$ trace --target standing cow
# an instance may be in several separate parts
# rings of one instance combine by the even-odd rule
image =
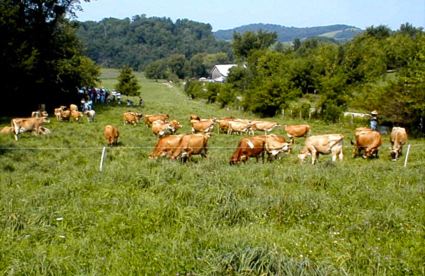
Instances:
[[[290,140],[290,143],[295,143],[295,137],[303,137],[307,136],[310,130],[310,126],[308,125],[285,125],[285,130]]]
[[[381,135],[378,131],[367,128],[361,127],[363,128],[357,128],[355,132],[355,139],[356,139],[355,143],[351,142],[354,146],[353,153],[353,159],[363,151],[364,151],[363,158],[367,159],[373,157],[378,157],[379,146],[380,147],[382,143],[382,139]]]
[[[108,146],[117,145],[119,136],[119,132],[117,128],[115,126],[111,125],[106,125],[104,129],[104,136],[107,140],[108,142]]]
[[[396,161],[398,158],[402,153],[402,149],[403,145],[407,142],[408,138],[408,136],[405,128],[399,127],[393,127],[392,131],[390,135],[391,149],[390,147],[391,153],[391,157],[392,161]]]
[[[338,156],[341,161],[343,160],[343,156],[342,141],[344,137],[342,134],[330,134],[326,135],[317,135],[309,137],[306,140],[304,148],[299,151],[298,158],[303,164],[306,160],[307,155],[312,155],[312,165],[316,164],[317,161],[320,154],[326,155],[328,154],[332,154],[332,161],[335,162]]]

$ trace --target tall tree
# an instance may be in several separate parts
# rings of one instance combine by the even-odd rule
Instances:
[[[38,104],[43,103],[47,104],[47,108],[53,109],[54,105],[59,103],[64,104],[77,100],[77,88],[86,85],[94,85],[100,72],[98,67],[92,62],[83,56],[81,44],[75,35],[76,25],[70,22],[66,16],[73,15],[75,9],[79,9],[80,0],[29,0],[25,1],[13,0],[2,0],[0,4],[0,83],[2,83],[2,103],[19,103],[19,113],[28,114],[28,111],[36,109]],[[9,104],[1,107],[0,112],[6,114],[16,110],[16,106]]]
[[[115,85],[115,89],[125,95],[130,96],[139,96],[140,92],[138,91],[142,88],[139,84],[136,77],[133,72],[132,68],[126,65],[120,70],[120,74],[118,77],[118,82],[116,86]]]
[[[233,34],[233,39],[232,46],[234,53],[235,58],[241,61],[245,61],[251,53],[257,50],[262,50],[266,49],[270,46],[276,42],[277,37],[277,33],[273,32],[273,33],[266,31],[261,30],[257,32],[247,31],[242,34],[235,32]]]

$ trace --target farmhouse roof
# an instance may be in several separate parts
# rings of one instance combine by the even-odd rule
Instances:
[[[237,66],[237,64],[218,64],[220,65],[215,65],[212,69],[211,73],[213,81],[223,82],[227,77],[229,73],[230,68]]]

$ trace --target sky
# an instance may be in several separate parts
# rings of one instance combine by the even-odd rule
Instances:
[[[325,26],[337,24],[344,24],[353,26],[363,29],[374,26],[384,25],[394,30],[398,30],[401,24],[409,23],[415,27],[425,27],[425,0],[290,0],[259,0],[255,1],[249,0],[216,0],[210,1],[198,0],[93,0],[87,3],[81,0],[82,12],[77,12],[77,21],[100,21],[105,18],[115,18],[120,19],[131,18],[136,15],[146,15],[146,17],[163,17],[170,18],[174,22],[178,19],[186,19],[198,22],[211,24],[213,31],[225,30],[256,23],[275,24],[287,27],[308,27]]]

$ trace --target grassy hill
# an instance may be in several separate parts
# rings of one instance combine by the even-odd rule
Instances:
[[[53,132],[47,137],[24,134],[18,142],[10,135],[0,135],[0,208],[1,212],[0,243],[0,273],[7,275],[281,275],[423,275],[425,213],[423,140],[410,140],[411,152],[407,167],[403,167],[403,159],[393,163],[389,159],[389,139],[386,135],[378,160],[351,159],[352,147],[349,142],[356,128],[365,122],[330,124],[286,118],[272,118],[282,124],[307,123],[312,125],[312,134],[343,133],[345,160],[341,163],[332,164],[329,156],[321,156],[318,165],[299,164],[295,154],[270,163],[257,163],[252,159],[246,165],[229,166],[228,161],[241,137],[216,133],[210,140],[208,158],[194,157],[193,161],[184,164],[163,159],[153,160],[147,159],[157,140],[151,131],[142,124],[135,126],[123,125],[122,113],[131,110],[146,114],[167,113],[184,124],[181,132],[190,133],[189,114],[199,114],[202,118],[226,116],[254,117],[237,110],[227,110],[187,98],[178,87],[144,79],[142,75],[137,75],[142,84],[143,110],[122,105],[95,106],[97,116],[94,123],[82,122],[58,122],[53,119],[47,126]],[[103,170],[99,171],[100,157],[106,141],[102,134],[105,123],[116,125],[120,131],[119,146],[107,149]],[[102,86],[112,88],[117,73],[108,69],[102,77]],[[294,146],[294,154],[303,146],[304,138],[299,138]],[[285,136],[283,126],[272,132]],[[0,118],[1,125],[7,125],[10,118]]]
[[[362,30],[358,28],[353,26],[343,25],[334,25],[313,27],[303,28],[292,27],[288,27],[272,24],[250,24],[227,30],[221,30],[214,32],[214,36],[218,39],[223,40],[233,40],[233,32],[242,33],[246,31],[250,31],[255,32],[260,30],[272,32],[276,32],[278,35],[277,41],[286,42],[291,42],[298,38],[299,39],[305,39],[310,37],[319,36],[325,36],[342,42],[344,41],[351,40],[353,37],[362,32]]]

